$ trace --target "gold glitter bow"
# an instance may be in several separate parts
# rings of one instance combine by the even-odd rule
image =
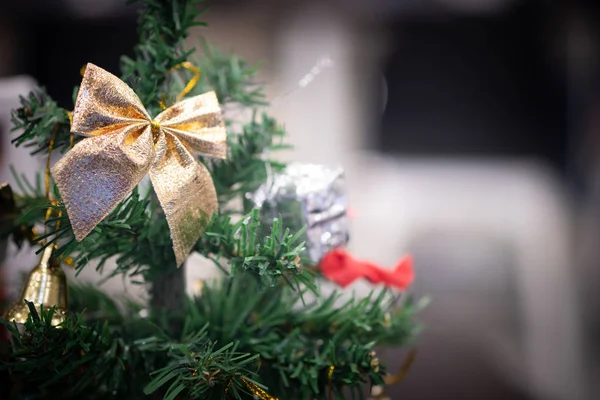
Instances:
[[[52,168],[52,174],[61,193],[76,239],[80,241],[125,198],[148,172],[170,228],[177,265],[181,264],[202,233],[209,219],[218,206],[214,184],[205,166],[197,162],[192,152],[219,158],[226,158],[226,133],[217,98],[213,91],[181,101],[168,108],[152,119],[133,90],[117,77],[92,64],[87,64],[73,114],[71,132],[88,137],[78,143]]]

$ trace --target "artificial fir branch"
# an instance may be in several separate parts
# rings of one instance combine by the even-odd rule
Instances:
[[[267,170],[269,166],[274,174],[285,166],[280,163],[272,161],[267,158],[268,152],[287,148],[282,142],[285,131],[274,119],[262,112],[259,116],[255,113],[249,122],[243,125],[241,133],[229,132],[228,137],[229,157],[225,160],[215,160],[208,163],[219,198],[220,205],[225,206],[233,199],[255,191],[267,178]]]
[[[246,62],[233,53],[225,54],[215,47],[202,40],[201,44],[203,52],[203,57],[198,60],[202,78],[198,85],[194,88],[193,94],[200,94],[210,90],[215,90],[221,104],[228,104],[233,103],[238,107],[258,107],[267,105],[266,98],[264,91],[264,86],[260,85],[255,82],[255,76],[259,69],[259,65],[251,65]],[[226,110],[226,114],[239,111],[235,109],[233,110]]]
[[[348,300],[341,308],[337,302],[341,295],[336,294],[304,304],[302,298],[311,296],[306,290],[298,291],[289,286],[281,285],[275,288],[259,290],[256,282],[247,276],[240,276],[231,280],[227,279],[205,286],[201,294],[187,310],[189,320],[187,328],[193,330],[205,330],[208,338],[219,343],[238,343],[237,350],[244,354],[260,354],[258,374],[271,395],[286,399],[292,394],[294,399],[329,399],[328,391],[332,390],[339,399],[343,390],[350,388],[358,393],[363,383],[382,384],[386,371],[374,351],[375,344],[382,342],[392,345],[407,344],[414,336],[418,328],[411,319],[420,307],[407,300],[400,306],[392,310],[394,296],[384,291],[361,300]],[[202,383],[202,377],[188,377],[191,382]],[[330,380],[327,373],[333,365],[333,373]],[[200,398],[220,398],[216,397],[195,397]]]
[[[11,121],[13,125],[12,131],[17,131],[20,133],[11,141],[17,146],[33,147],[32,154],[45,154],[54,135],[54,149],[64,152],[69,148],[71,139],[69,118],[66,110],[58,106],[50,97],[43,88],[39,88],[25,97],[20,97],[21,106],[13,111],[11,115]]]
[[[48,220],[50,230],[36,239],[41,243],[47,239],[43,247],[59,242],[56,255],[65,259],[69,257],[77,270],[83,269],[91,261],[97,261],[96,268],[101,273],[108,272],[108,277],[120,274],[149,281],[157,270],[151,265],[172,265],[174,256],[170,248],[170,238],[163,232],[168,229],[164,217],[156,219],[153,215],[162,211],[134,189],[131,195],[117,207],[81,242],[76,241],[63,205],[59,202],[55,208],[64,215]],[[215,215],[197,244],[196,250],[220,266],[222,260],[228,263],[228,271],[232,276],[239,272],[244,272],[252,275],[266,286],[275,286],[280,277],[292,281],[298,280],[310,285],[311,279],[301,274],[302,268],[300,257],[305,245],[299,242],[302,231],[293,234],[282,226],[280,220],[276,219],[268,231],[261,225],[259,211],[255,209],[235,223],[229,215]],[[14,224],[34,224],[50,205],[40,193],[33,192],[19,198],[21,216],[13,218]],[[116,268],[111,271],[104,271],[106,261],[116,256]],[[55,229],[57,221],[61,222],[59,230]],[[170,251],[162,251],[166,247]]]
[[[75,397],[95,386],[101,385],[105,393],[122,392],[136,380],[129,376],[132,354],[126,342],[111,333],[107,323],[86,324],[80,315],[67,318],[62,328],[50,326],[54,309],[43,310],[39,316],[34,306],[29,302],[30,314],[24,328],[24,332],[20,333],[16,326],[2,319],[0,321],[10,330],[13,346],[10,357],[0,362],[0,371],[10,370],[13,380],[22,384],[24,392],[33,395],[53,393],[59,398]]]
[[[297,243],[303,231],[292,234],[288,229],[284,230],[279,219],[274,220],[269,232],[265,232],[261,224],[258,210],[254,209],[246,216],[236,223],[232,223],[232,218],[224,215],[214,218],[204,235],[198,242],[196,250],[219,266],[222,259],[227,260],[228,266],[226,272],[234,278],[236,274],[244,273],[254,276],[259,284],[261,290],[264,284],[269,287],[275,286],[280,282],[280,278],[291,284],[301,282],[314,290],[314,285],[311,278],[303,274],[301,255],[304,249],[304,243]]]
[[[173,93],[165,84],[174,67],[187,60],[194,51],[185,49],[184,40],[188,35],[191,28],[195,26],[203,26],[206,24],[197,20],[204,10],[200,5],[205,0],[170,0],[166,1],[148,0],[129,0],[128,3],[141,3],[144,7],[139,19],[139,42],[134,49],[135,58],[123,56],[121,60],[122,77],[134,90],[151,115],[157,115],[161,110],[161,100],[170,105],[174,99]]]
[[[44,207],[48,206],[48,202],[43,193],[39,174],[34,185],[24,176],[20,176],[11,168],[18,190],[24,195],[17,196],[11,187],[5,187],[2,192],[2,197],[0,205],[0,240],[7,240],[10,238],[20,250],[25,241],[31,242],[35,235],[34,225],[44,217],[45,213]]]
[[[84,313],[69,317],[59,328],[50,325],[54,309],[43,310],[39,316],[32,304],[28,303],[31,313],[22,332],[14,325],[0,318],[0,323],[8,328],[12,338],[13,348],[10,357],[0,360],[0,373],[10,371],[13,379],[23,385],[20,395],[38,396],[45,395],[51,398],[84,398],[88,399],[121,398],[142,398],[145,391],[147,395],[156,392],[165,381],[165,376],[174,378],[177,383],[186,381],[186,373],[179,373],[172,376],[173,371],[168,371],[166,375],[160,374],[174,365],[177,371],[182,368],[190,374],[198,374],[205,379],[204,384],[194,384],[190,393],[217,393],[222,394],[228,381],[234,377],[252,379],[255,373],[246,368],[257,358],[237,352],[233,344],[221,346],[210,340],[203,329],[187,332],[179,339],[170,338],[160,318],[142,318],[130,313],[126,316],[112,308],[113,319],[102,321],[86,321]],[[177,392],[171,389],[159,390],[159,397],[171,400]],[[146,372],[148,368],[155,370],[152,381]],[[107,303],[105,298],[100,303]]]
[[[387,310],[394,300],[387,291],[361,300],[349,300],[341,308],[336,304],[337,294],[302,305],[301,293],[286,285],[259,291],[256,282],[244,274],[232,280],[226,279],[206,286],[200,297],[187,303],[177,316],[168,316],[152,310],[147,317],[140,317],[141,306],[127,301],[119,307],[110,297],[89,286],[71,288],[72,308],[79,313],[66,322],[62,329],[49,327],[47,311],[38,319],[34,313],[21,334],[9,323],[15,346],[11,358],[2,362],[1,367],[17,374],[30,389],[51,388],[55,385],[76,385],[59,397],[71,396],[91,386],[97,390],[84,398],[102,398],[112,392],[118,398],[143,399],[142,388],[148,393],[157,393],[165,398],[178,393],[184,398],[201,399],[221,399],[228,385],[232,398],[250,400],[252,396],[241,378],[258,382],[272,395],[286,400],[293,393],[293,399],[329,399],[330,390],[340,400],[344,389],[350,389],[358,393],[363,383],[381,384],[386,371],[374,351],[375,343],[387,342],[391,345],[406,344],[413,338],[417,328],[412,319],[419,306],[408,301],[394,310]],[[168,317],[185,320],[181,332],[170,331]],[[56,357],[66,351],[67,357]]]
[[[193,340],[185,338],[182,344],[164,343],[142,340],[138,341],[145,350],[154,349],[161,352],[167,352],[170,361],[168,365],[152,373],[154,379],[148,383],[144,389],[144,393],[151,394],[162,388],[165,384],[170,384],[162,399],[173,400],[180,394],[192,399],[201,399],[222,398],[224,393],[236,399],[248,398],[249,391],[240,383],[256,375],[249,367],[256,369],[256,361],[259,355],[252,355],[237,352],[237,344],[232,343],[217,349],[215,342],[207,340],[205,329],[193,335]]]

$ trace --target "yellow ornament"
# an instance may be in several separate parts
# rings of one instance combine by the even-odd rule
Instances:
[[[226,158],[226,132],[217,98],[213,91],[181,101],[168,108],[152,119],[133,90],[117,77],[92,64],[87,64],[74,109],[71,132],[88,137],[78,143],[52,168],[52,174],[58,186],[77,240],[81,241],[120,203],[148,172],[159,201],[165,213],[171,234],[177,265],[181,265],[192,248],[203,232],[212,214],[217,211],[218,205],[215,187],[208,170],[196,160],[193,153],[220,158]]]
[[[21,324],[25,323],[29,314],[29,309],[24,300],[26,300],[33,303],[38,313],[41,313],[42,305],[46,310],[55,305],[55,311],[51,323],[53,326],[57,326],[65,320],[67,314],[68,302],[67,293],[68,289],[65,275],[61,269],[59,260],[53,257],[54,245],[50,245],[43,250],[38,264],[29,274],[18,302],[12,307],[6,315],[6,320],[15,322]]]

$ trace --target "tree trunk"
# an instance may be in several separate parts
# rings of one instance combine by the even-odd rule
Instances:
[[[151,298],[150,303],[153,310],[164,310],[170,315],[176,315],[183,311],[185,304],[186,288],[185,263],[179,268],[173,268],[160,274],[152,281],[151,294]]]

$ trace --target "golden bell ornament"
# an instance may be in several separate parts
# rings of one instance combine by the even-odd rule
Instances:
[[[10,309],[6,316],[7,321],[13,321],[19,324],[24,324],[29,314],[29,309],[25,301],[26,300],[33,303],[38,313],[40,313],[43,305],[44,309],[48,309],[55,305],[55,311],[51,322],[52,326],[56,326],[60,324],[65,320],[67,313],[67,306],[68,302],[66,277],[60,266],[60,261],[53,256],[54,249],[54,245],[50,245],[43,250],[40,261],[36,267],[30,272],[18,302]]]

